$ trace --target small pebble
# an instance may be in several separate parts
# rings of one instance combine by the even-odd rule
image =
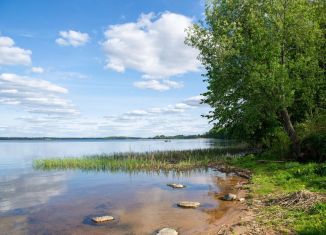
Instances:
[[[187,208],[196,208],[200,206],[200,203],[199,202],[183,201],[181,203],[180,201],[177,205],[180,207]]]
[[[185,185],[181,184],[172,183],[170,184],[166,184],[169,186],[173,188],[179,188],[177,189],[184,188],[185,188]]]
[[[237,196],[235,194],[229,193],[227,194],[225,194],[223,198],[223,200],[230,201],[236,200]]]
[[[114,220],[114,217],[107,215],[106,216],[102,216],[94,217],[93,216],[92,221],[96,223],[100,223],[109,221]]]
[[[160,230],[156,235],[178,235],[178,232],[176,230],[169,228],[164,228]]]

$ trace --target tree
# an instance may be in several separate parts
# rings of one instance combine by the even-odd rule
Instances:
[[[295,129],[295,124],[303,120],[317,109],[316,100],[322,88],[325,84],[324,69],[320,64],[325,39],[320,24],[320,14],[324,13],[315,9],[322,1],[302,0],[270,0],[266,1],[254,0],[214,0],[206,3],[205,16],[205,21],[194,25],[189,29],[186,43],[198,49],[200,53],[199,57],[206,70],[206,74],[208,85],[204,102],[208,103],[213,109],[207,117],[215,121],[218,127],[229,129],[242,138],[253,138],[258,140],[264,137],[276,127],[282,125],[291,141],[294,153],[298,158],[300,154],[300,139]]]

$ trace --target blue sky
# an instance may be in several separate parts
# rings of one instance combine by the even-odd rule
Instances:
[[[177,0],[149,0],[125,1],[101,0],[39,1],[0,0],[0,136],[58,136],[62,137],[77,136],[153,136],[159,134],[171,135],[180,134],[194,134],[203,133],[210,128],[207,120],[200,116],[208,112],[208,107],[199,103],[206,86],[202,81],[202,69],[197,59],[198,51],[183,44],[185,29],[202,17],[203,7],[202,1]]]

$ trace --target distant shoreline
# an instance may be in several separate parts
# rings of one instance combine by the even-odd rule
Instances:
[[[157,140],[162,140],[183,139],[201,139],[199,138],[211,139],[211,137],[209,137],[202,135],[193,135],[187,136],[179,135],[177,136],[165,136],[145,137],[126,137],[122,136],[108,137],[0,137],[0,141],[3,140],[16,140],[27,141],[32,140],[30,141],[37,140],[50,141],[55,140],[53,141],[60,140]]]

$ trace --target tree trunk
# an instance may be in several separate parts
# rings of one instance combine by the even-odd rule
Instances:
[[[291,141],[294,154],[297,159],[300,158],[301,149],[300,146],[300,141],[298,136],[294,128],[293,127],[288,110],[285,108],[284,108],[280,111],[279,115],[280,115],[283,126]]]

